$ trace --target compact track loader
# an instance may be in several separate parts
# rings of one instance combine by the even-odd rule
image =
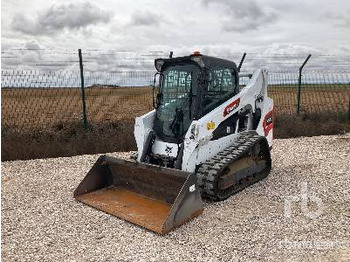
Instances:
[[[160,234],[164,234],[186,222],[203,211],[202,197],[216,202],[226,199],[237,192],[267,176],[271,168],[270,150],[273,137],[273,100],[267,96],[267,71],[258,69],[250,77],[250,82],[244,87],[239,85],[240,75],[235,63],[222,59],[206,56],[196,52],[189,56],[155,60],[156,73],[153,89],[153,98],[154,110],[136,118],[134,132],[138,151],[133,160],[125,160],[105,156],[101,156],[74,192],[74,197],[81,202],[146,228]]]

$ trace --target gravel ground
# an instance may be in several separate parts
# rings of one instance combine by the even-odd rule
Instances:
[[[202,261],[306,261],[350,261],[350,134],[346,135],[276,140],[272,151],[273,159],[273,170],[268,178],[254,185],[223,202],[215,203],[205,202],[205,209],[202,215],[163,237],[77,202],[72,196],[74,190],[98,157],[90,155],[62,158],[23,161],[3,162],[1,168],[2,254],[3,261]],[[306,186],[309,198],[308,206],[303,206],[305,195]],[[288,200],[290,196],[294,197],[289,214]],[[113,155],[128,157],[129,153],[114,153]]]

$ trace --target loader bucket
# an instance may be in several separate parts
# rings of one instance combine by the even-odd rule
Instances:
[[[194,217],[200,214],[203,210],[203,203],[196,182],[196,178],[195,174],[173,169],[165,168],[147,164],[133,162],[101,155],[97,161],[77,188],[74,193],[74,197],[78,200],[93,207],[163,235]]]

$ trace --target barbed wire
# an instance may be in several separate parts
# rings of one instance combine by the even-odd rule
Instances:
[[[41,71],[64,70],[69,70],[78,69],[79,65],[78,52],[70,49],[60,49],[30,48],[17,48],[13,49],[2,50],[2,69],[9,70],[24,70],[33,69]],[[140,51],[109,49],[105,50],[99,49],[87,49],[82,51],[83,57],[83,63],[86,70],[93,71],[112,71],[118,68],[125,70],[149,71],[154,70],[154,59],[161,57],[168,57],[169,51],[160,50]],[[273,71],[280,71],[297,70],[303,63],[307,55],[306,53],[281,53],[269,54],[254,52],[247,52],[247,56],[243,64],[242,71],[253,71],[254,69],[263,67]],[[311,70],[317,70],[350,71],[350,56],[338,56],[327,54],[314,54],[304,68]],[[231,52],[227,54],[219,57],[235,61],[237,63],[241,60],[242,54],[238,52]]]

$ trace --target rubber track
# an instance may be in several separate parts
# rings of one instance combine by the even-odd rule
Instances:
[[[266,157],[268,157],[268,165],[266,170],[260,176],[255,178],[248,184],[242,187],[234,188],[230,191],[233,191],[224,196],[219,196],[216,189],[218,179],[226,166],[241,158],[253,148],[261,139],[265,139],[264,137],[260,136],[254,131],[247,131],[239,134],[239,136],[234,142],[234,143],[201,165],[197,171],[197,179],[199,188],[203,197],[208,198],[215,201],[223,200],[227,198],[233,194],[258,181],[267,176],[271,168],[271,160],[269,151],[267,148],[267,152],[263,152]]]

